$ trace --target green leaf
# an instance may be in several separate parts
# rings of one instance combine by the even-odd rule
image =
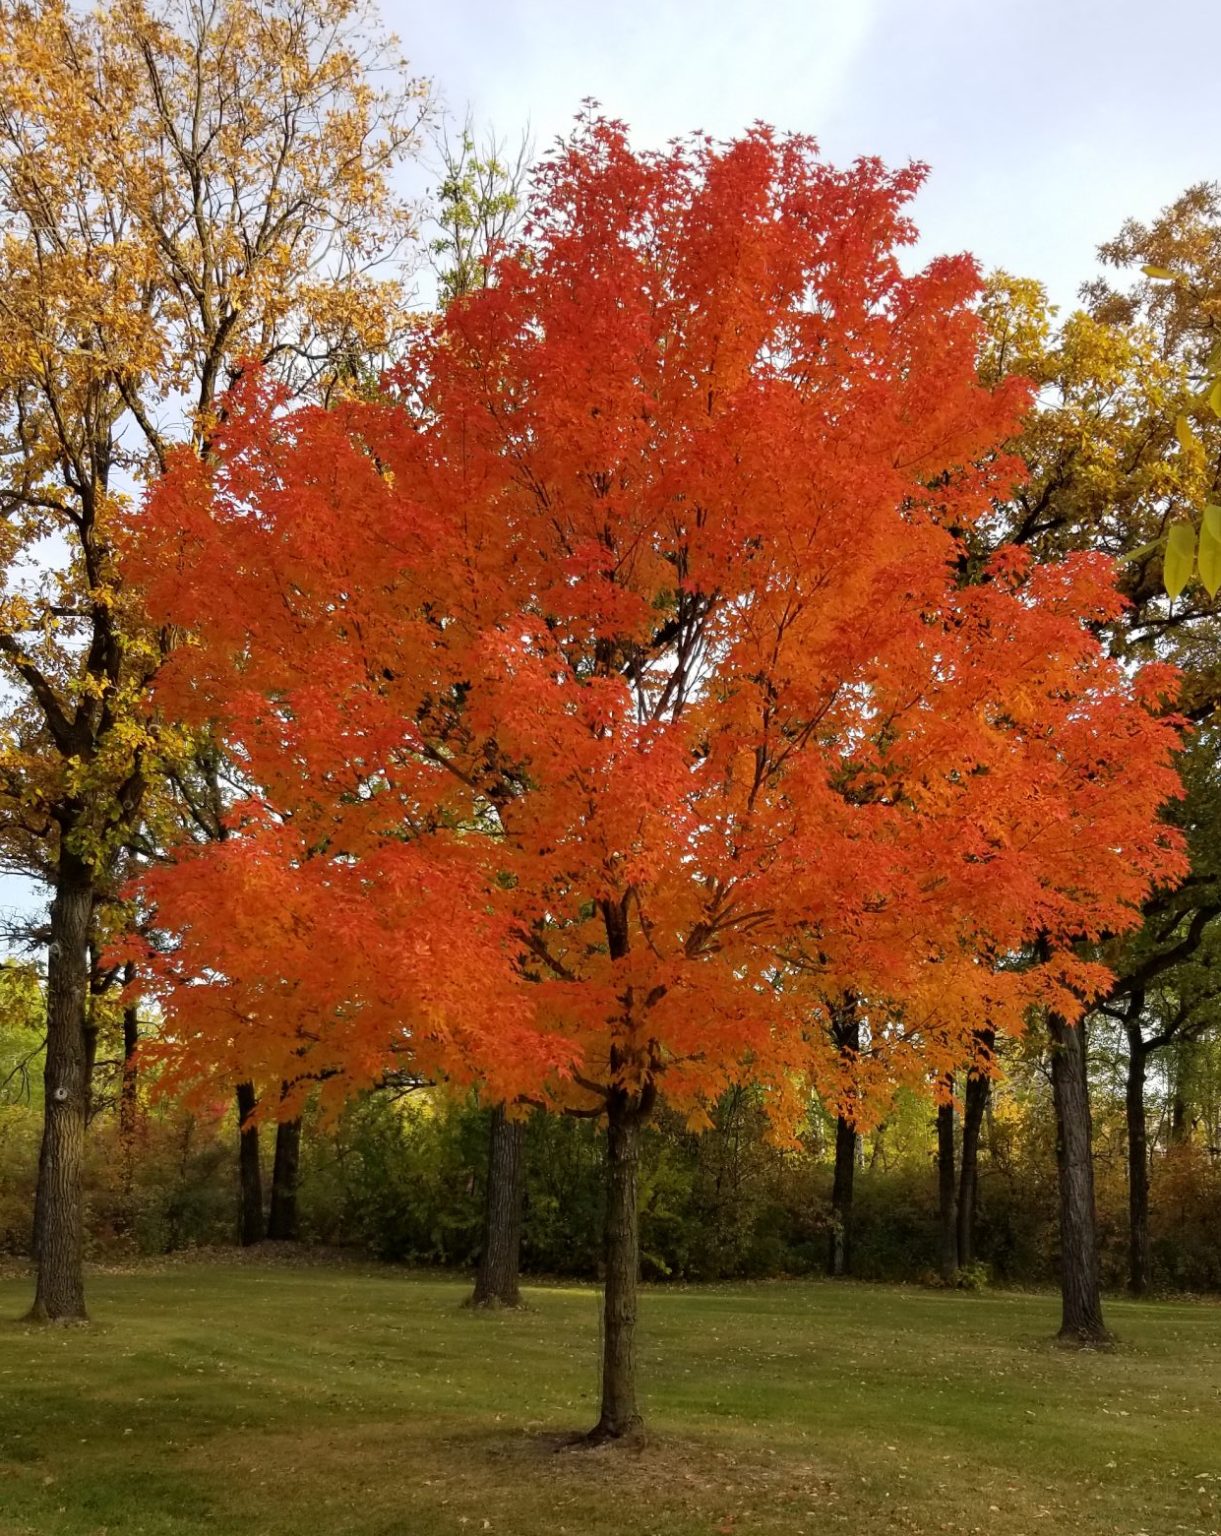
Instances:
[[[1176,418],[1175,431],[1181,449],[1186,453],[1202,446],[1188,418],[1184,415],[1180,415]]]
[[[1141,270],[1148,277],[1161,280],[1178,281],[1183,281],[1183,275],[1171,269],[1154,265],[1144,265]]]
[[[1136,549],[1122,554],[1117,557],[1117,564],[1124,564],[1142,559],[1157,550],[1164,543],[1164,537],[1146,544]]]
[[[1166,552],[1164,564],[1164,583],[1167,594],[1173,599],[1177,598],[1190,580],[1193,570],[1196,539],[1194,525],[1184,522],[1172,524],[1168,531]]]
[[[1208,403],[1216,416],[1221,417],[1221,375],[1214,379],[1207,396]]]
[[[1221,587],[1221,506],[1210,504],[1205,506],[1199,544],[1198,561],[1200,578],[1211,599]]]

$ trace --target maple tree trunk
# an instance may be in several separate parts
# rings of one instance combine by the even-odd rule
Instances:
[[[1059,1337],[1066,1342],[1102,1343],[1111,1337],[1103,1322],[1098,1265],[1094,1179],[1092,1157],[1092,1127],[1086,1067],[1086,1042],[1083,1023],[1072,1027],[1059,1015],[1048,1013],[1053,1091],[1056,1116],[1062,1315]]]
[[[298,1204],[300,1153],[302,1123],[300,1117],[290,1121],[282,1121],[277,1126],[267,1236],[269,1240],[295,1242],[299,1235]]]
[[[1149,1288],[1151,1267],[1149,1232],[1149,1183],[1145,1089],[1147,1053],[1138,1026],[1129,1030],[1129,1059],[1126,1086],[1129,1216],[1129,1291],[1136,1296],[1144,1295]]]
[[[857,1137],[854,1126],[841,1115],[836,1122],[835,1159],[831,1203],[832,1222],[829,1240],[828,1273],[833,1276],[850,1275],[852,1267],[852,1231],[853,1195]]]
[[[35,1207],[36,1294],[29,1318],[36,1321],[69,1322],[86,1320],[83,1271],[83,1213],[82,1168],[90,1089],[87,1020],[89,969],[88,943],[94,896],[89,868],[72,853],[61,850],[54,898],[51,907],[47,975],[47,1039],[44,1074],[45,1108]]]
[[[939,1105],[937,1111],[937,1123],[940,1248],[939,1262],[941,1279],[947,1285],[957,1284],[958,1269],[957,1219],[958,1215],[954,1135],[954,1110],[952,1102]],[[946,1083],[952,1092],[952,1078]]]
[[[978,1152],[990,1091],[990,1079],[973,1071],[968,1077],[965,1089],[957,1218],[957,1238],[959,1266],[967,1266],[974,1262],[975,1219],[978,1188]]]
[[[504,1105],[492,1111],[483,1245],[471,1302],[475,1306],[497,1306],[516,1307],[520,1305],[519,1274],[522,1214],[524,1195],[524,1158],[525,1122],[508,1117]]]
[[[239,1133],[239,1235],[242,1246],[249,1246],[260,1241],[264,1233],[262,1185],[258,1126],[246,1124],[247,1117],[255,1111],[257,1101],[253,1085],[247,1082],[236,1085],[236,1098]]]
[[[593,1442],[640,1437],[644,1428],[637,1401],[635,1337],[638,1305],[639,1227],[637,1192],[641,1113],[625,1090],[614,1088],[609,1092],[607,1119],[607,1193],[605,1217],[605,1272],[601,1409],[598,1423],[587,1438]]]

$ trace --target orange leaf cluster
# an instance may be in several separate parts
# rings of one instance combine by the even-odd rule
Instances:
[[[1157,809],[1176,790],[1165,670],[1126,671],[1102,654],[1092,627],[1118,611],[1109,562],[1084,556],[1042,569],[1004,549],[980,582],[965,583],[965,534],[1015,476],[1000,450],[1028,399],[1023,384],[978,385],[977,269],[963,257],[905,274],[898,260],[921,171],[827,167],[808,140],[758,129],[726,147],[701,141],[635,154],[619,124],[593,120],[538,172],[527,245],[418,337],[379,401],[292,411],[255,375],[243,381],[210,464],[183,457],[145,509],[134,558],[154,613],[195,633],[161,683],[161,707],[217,726],[251,788],[223,842],[187,852],[145,882],[169,943],[148,960],[182,1070],[318,1080],[346,1093],[396,1062],[485,1084],[491,1094],[595,1107],[611,1086],[661,1091],[693,1112],[743,1073],[763,1080],[781,1117],[815,1084],[834,1101],[963,1063],[981,1023],[1015,1030],[1036,1003],[1074,1015],[1106,976],[1076,955],[1078,941],[1131,926],[1150,885],[1179,875],[1182,854]],[[845,996],[856,1000],[871,1043],[849,1086],[826,1025]]]

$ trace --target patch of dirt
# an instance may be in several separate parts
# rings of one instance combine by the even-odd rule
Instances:
[[[633,1490],[646,1497],[671,1495],[677,1486],[687,1486],[708,1494],[717,1492],[760,1495],[795,1490],[824,1498],[832,1484],[812,1462],[795,1460],[779,1453],[743,1452],[706,1439],[647,1433],[644,1442],[581,1444],[571,1434],[527,1433],[481,1437],[489,1465],[530,1478],[548,1478],[558,1484],[570,1482],[621,1487],[624,1462],[631,1462]]]
[[[232,1484],[275,1504],[283,1498],[327,1507],[330,1489],[342,1488],[363,1507],[366,1519],[379,1511],[412,1507],[422,1532],[452,1521],[458,1531],[493,1529],[505,1536],[657,1529],[693,1520],[715,1533],[814,1531],[838,1504],[838,1488],[810,1461],[706,1439],[655,1434],[641,1444],[573,1448],[573,1436],[550,1430],[505,1432],[500,1427],[448,1433],[438,1423],[343,1426],[294,1434],[259,1432],[249,1437],[224,1435],[198,1448],[212,1465],[223,1465]]]

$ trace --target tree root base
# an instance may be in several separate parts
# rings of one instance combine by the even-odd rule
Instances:
[[[526,1303],[520,1299],[510,1301],[497,1297],[480,1298],[473,1295],[463,1300],[462,1307],[467,1310],[482,1313],[492,1313],[508,1311],[524,1313],[530,1310]]]
[[[35,1306],[19,1320],[24,1325],[53,1328],[84,1328],[90,1326],[90,1318],[84,1314],[65,1316],[52,1316],[44,1308]]]
[[[1067,1350],[1092,1351],[1112,1351],[1118,1344],[1118,1336],[1104,1328],[1060,1330],[1053,1342],[1057,1347]]]
[[[605,1450],[616,1450],[625,1453],[640,1453],[646,1448],[647,1438],[643,1422],[638,1418],[628,1422],[624,1427],[614,1429],[601,1422],[588,1432],[572,1436],[556,1449],[560,1450],[590,1451]]]

